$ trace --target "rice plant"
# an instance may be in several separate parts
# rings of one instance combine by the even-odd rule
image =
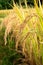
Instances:
[[[29,64],[32,65],[43,65],[43,13],[42,8],[40,2],[40,0],[39,1],[40,6],[39,9],[36,3],[36,0],[34,0],[35,6],[35,8],[36,12],[34,13],[30,13],[29,15],[29,8],[28,8],[25,0],[26,8],[24,9],[21,4],[20,8],[19,6],[17,6],[14,2],[14,9],[13,7],[14,12],[12,12],[9,16],[5,17],[5,18],[1,24],[1,25],[3,29],[3,25],[5,28],[4,39],[5,45],[9,45],[7,46],[11,45],[10,46],[9,48],[13,47],[11,46],[13,43],[14,49],[16,49],[17,52],[22,53],[25,57],[26,58],[24,62],[25,64],[26,60],[28,61],[26,65],[28,64],[29,65]],[[26,11],[27,12],[24,11],[25,9]]]

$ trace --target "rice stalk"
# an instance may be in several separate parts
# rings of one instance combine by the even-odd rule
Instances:
[[[41,5],[40,0],[39,0],[39,4],[40,8],[38,8],[38,6],[36,2],[36,0],[34,0],[34,4],[35,4],[36,11],[40,18],[39,17],[40,21],[40,25],[43,32],[43,13]]]

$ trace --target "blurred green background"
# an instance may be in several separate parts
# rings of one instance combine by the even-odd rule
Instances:
[[[4,0],[0,0],[0,9],[12,9],[13,3],[14,2],[19,4],[19,1],[20,1],[23,5],[25,0]],[[30,5],[34,5],[34,0],[27,0],[27,3]]]

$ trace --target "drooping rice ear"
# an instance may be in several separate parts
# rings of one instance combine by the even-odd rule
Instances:
[[[6,28],[5,33],[4,39],[5,41],[5,46],[7,43],[7,37],[11,31],[12,27],[12,22],[9,22]]]

